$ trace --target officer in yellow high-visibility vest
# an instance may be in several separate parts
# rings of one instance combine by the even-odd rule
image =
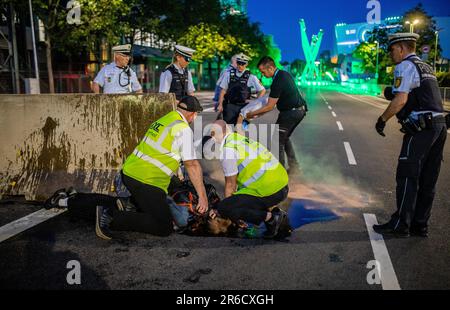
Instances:
[[[257,225],[265,222],[267,229],[264,237],[271,238],[276,236],[280,226],[287,218],[285,212],[271,212],[270,209],[286,199],[289,191],[288,184],[288,176],[285,169],[271,152],[261,144],[237,133],[232,133],[226,123],[221,119],[212,124],[211,135],[219,148],[220,158],[225,178],[225,199],[217,205],[217,210],[221,217],[225,217],[235,222],[242,220]]]
[[[123,182],[131,194],[138,212],[119,212],[103,206],[97,207],[96,234],[103,239],[111,239],[111,230],[130,231],[142,232],[160,236],[168,236],[173,230],[171,213],[166,199],[171,177],[176,174],[182,161],[199,196],[197,211],[201,213],[206,213],[208,209],[208,203],[204,185],[202,169],[197,159],[193,139],[193,132],[189,126],[195,119],[198,113],[203,110],[197,98],[190,96],[186,96],[179,102],[177,110],[169,113],[151,125],[144,138],[126,160],[122,169]]]

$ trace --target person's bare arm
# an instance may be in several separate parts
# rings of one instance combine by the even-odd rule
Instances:
[[[219,112],[223,112],[223,103],[225,95],[227,90],[223,89],[221,89],[220,96],[219,95],[218,110]]]
[[[233,176],[227,177],[225,177],[225,198],[227,198],[231,196],[236,192],[237,188],[237,175]]]
[[[91,87],[93,92],[96,94],[100,94],[100,85],[98,83],[94,82],[92,83],[92,87]]]
[[[199,201],[197,211],[203,214],[208,211],[208,202],[203,180],[203,174],[201,166],[198,160],[191,160],[186,162],[185,160],[184,165],[188,173],[190,179],[199,197]]]
[[[143,89],[142,88],[138,90],[134,93],[139,94],[143,94]]]
[[[250,119],[255,117],[266,113],[272,111],[275,107],[279,99],[277,98],[270,98],[269,96],[268,103],[268,104],[260,109],[252,112],[247,113],[247,119]]]
[[[405,105],[408,99],[408,95],[407,93],[399,92],[400,93],[396,93],[395,97],[391,102],[381,117],[384,122],[386,122],[394,116],[399,112],[400,112]]]

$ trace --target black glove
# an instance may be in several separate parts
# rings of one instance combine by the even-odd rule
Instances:
[[[377,124],[376,122],[375,128],[378,133],[379,134],[384,137],[385,137],[384,131],[385,125],[386,127],[386,122],[384,121],[383,120],[381,116],[378,119]]]

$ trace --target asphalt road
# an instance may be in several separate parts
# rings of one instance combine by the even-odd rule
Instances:
[[[306,92],[310,112],[292,137],[302,168],[302,176],[290,183],[292,205],[301,206],[298,212],[290,213],[299,224],[288,243],[253,239],[209,238],[174,235],[164,239],[137,233],[124,233],[121,239],[108,242],[96,238],[93,225],[69,221],[67,215],[60,215],[21,234],[0,243],[0,288],[86,289],[162,289],[185,290],[208,289],[346,289],[381,290],[385,286],[368,283],[369,264],[380,250],[379,244],[373,249],[363,214],[374,214],[380,223],[388,220],[395,207],[395,168],[402,137],[395,122],[388,123],[385,138],[380,137],[372,127],[387,103],[377,98],[311,90]],[[433,213],[429,238],[385,239],[388,260],[384,255],[382,262],[391,261],[392,269],[385,271],[388,277],[382,281],[385,284],[395,278],[400,289],[450,289],[450,242],[446,239],[450,234],[450,169],[447,161],[450,157],[450,146],[447,142]],[[0,205],[0,226],[39,209],[39,206],[6,203]],[[223,191],[223,178],[217,162],[203,162],[205,176]],[[69,285],[66,280],[67,263],[72,260],[79,260],[81,268],[81,285]],[[211,122],[217,116],[211,111],[210,92],[199,95],[206,109],[203,118],[204,123]],[[276,112],[272,112],[254,123],[272,123],[276,117]],[[351,149],[354,159],[346,153]]]

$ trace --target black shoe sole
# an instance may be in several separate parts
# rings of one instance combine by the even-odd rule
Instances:
[[[414,237],[428,238],[429,237],[428,233],[420,233],[410,232],[410,235]]]
[[[389,231],[378,231],[374,229],[375,232],[381,235],[384,235],[399,238],[409,238],[410,236],[410,234],[408,233],[399,233],[391,230]]]

